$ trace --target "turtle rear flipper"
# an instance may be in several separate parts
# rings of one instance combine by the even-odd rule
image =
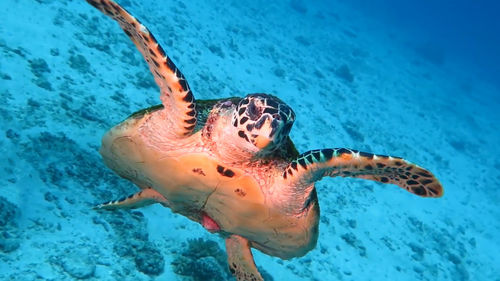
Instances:
[[[282,177],[282,186],[289,189],[287,193],[294,197],[297,197],[296,202],[301,201],[301,196],[308,193],[307,190],[312,188],[313,183],[321,179],[326,176],[334,177],[338,176],[360,178],[391,184],[397,185],[414,194],[424,197],[441,197],[443,194],[443,189],[440,183],[431,172],[401,158],[382,155],[378,155],[344,148],[330,149],[313,150],[302,154],[296,159],[290,162],[283,172]]]
[[[100,204],[94,207],[94,209],[104,209],[108,210],[119,209],[133,209],[142,207],[150,205],[156,203],[161,203],[167,205],[167,201],[165,197],[155,190],[150,188],[148,188],[140,191],[125,198]]]
[[[165,122],[168,122],[174,134],[179,137],[183,137],[192,133],[196,125],[196,120],[195,99],[185,78],[172,61],[166,55],[163,49],[159,44],[151,32],[135,18],[119,5],[111,0],[88,0],[86,1],[105,14],[117,21],[123,30],[134,43],[145,59],[160,89],[160,98],[165,108],[166,116]]]
[[[239,281],[245,281],[249,280],[256,281],[262,281],[264,280],[260,274],[255,264],[248,240],[240,236],[236,235],[230,235],[226,240],[226,252],[227,250],[229,268],[231,272],[235,277]]]

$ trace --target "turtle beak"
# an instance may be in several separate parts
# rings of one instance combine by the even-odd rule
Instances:
[[[262,149],[263,149],[270,146],[269,145],[273,142],[272,133],[273,129],[271,125],[272,121],[268,116],[264,116],[256,123],[255,128],[259,130],[260,130],[258,135],[253,138],[253,143],[257,148]]]

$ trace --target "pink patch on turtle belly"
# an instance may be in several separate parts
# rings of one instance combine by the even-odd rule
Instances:
[[[207,230],[212,233],[217,232],[221,230],[220,226],[210,217],[204,212],[202,212],[201,215],[202,216],[201,221],[202,226]]]

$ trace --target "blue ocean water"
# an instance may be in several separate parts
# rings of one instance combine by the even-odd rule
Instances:
[[[396,26],[401,34],[406,32],[406,43],[420,45],[428,48],[429,55],[434,54],[436,62],[444,63],[448,60],[460,62],[464,69],[470,68],[470,72],[475,73],[478,79],[484,80],[495,85],[499,86],[500,58],[498,51],[500,44],[500,22],[498,15],[500,11],[500,2],[486,0],[478,1],[471,5],[470,1],[453,1],[449,0],[437,1],[428,0],[420,1],[404,1],[382,0],[371,1],[361,0],[347,1],[351,7],[364,13],[367,17],[371,17],[390,26]]]
[[[210,99],[264,92],[277,95],[294,109],[297,117],[291,136],[300,152],[318,148],[345,147],[382,154],[401,156],[432,171],[439,178],[446,192],[440,199],[419,198],[395,186],[348,178],[325,178],[316,185],[321,208],[320,233],[317,247],[305,256],[285,261],[253,250],[255,261],[266,280],[500,280],[500,214],[499,105],[500,25],[497,17],[500,7],[495,1],[367,1],[357,0],[307,1],[293,0],[267,1],[151,1],[123,0],[119,3],[147,26],[186,77],[197,99]],[[127,211],[104,212],[92,210],[93,205],[136,193],[137,187],[113,174],[103,163],[98,152],[102,137],[107,130],[141,108],[160,103],[158,90],[144,60],[117,24],[83,1],[71,0],[0,0],[0,98],[0,143],[2,148],[0,210],[0,280],[232,280],[227,268],[224,241],[199,225],[158,205]]]

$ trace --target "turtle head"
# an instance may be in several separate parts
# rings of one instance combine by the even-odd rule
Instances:
[[[293,111],[289,106],[279,99],[271,95],[258,93],[260,94],[250,94],[241,100],[233,113],[232,120],[233,127],[236,127],[238,136],[255,147],[259,151],[271,152],[282,144],[288,135],[291,129],[295,119],[295,115]]]

